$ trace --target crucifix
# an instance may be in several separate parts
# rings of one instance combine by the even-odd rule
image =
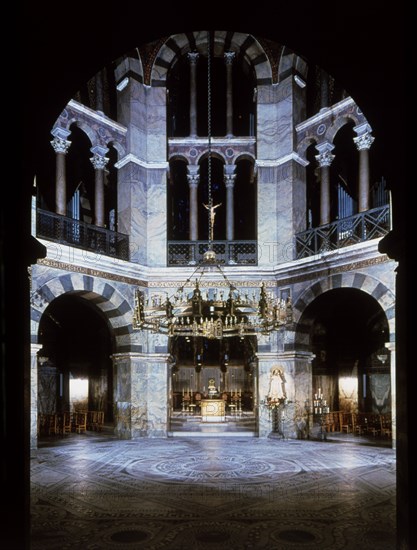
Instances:
[[[221,206],[222,203],[213,206],[212,204],[207,205],[203,203],[203,206],[209,211],[210,215],[209,237],[210,241],[213,241],[214,224],[215,218],[216,212],[215,214],[215,209],[220,206]]]

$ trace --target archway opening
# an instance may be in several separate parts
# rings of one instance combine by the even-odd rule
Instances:
[[[255,431],[255,425],[257,363],[255,358],[256,337],[234,337],[221,340],[214,339],[177,337],[170,340],[170,349],[173,360],[171,368],[171,428],[180,431],[190,430],[190,420],[194,431],[203,431],[208,422],[227,423],[227,430]],[[217,409],[215,404],[221,401],[222,409]],[[225,427],[219,424],[218,431],[224,431]],[[205,405],[209,405],[209,413],[207,417]]]
[[[109,423],[113,422],[113,374],[111,356],[113,349],[112,337],[106,320],[98,308],[79,294],[67,293],[57,298],[47,307],[40,321],[39,332],[39,341],[42,346],[39,363],[38,373],[38,411],[40,415],[84,411],[99,411],[104,413],[104,422]]]
[[[386,414],[391,415],[391,389],[390,358],[388,350],[384,346],[389,340],[389,330],[387,318],[379,303],[371,296],[355,288],[341,288],[331,290],[317,297],[305,310],[303,318],[308,320],[311,350],[315,355],[312,368],[313,378],[313,396],[320,391],[326,398],[331,410],[343,413],[366,413],[379,415]]]

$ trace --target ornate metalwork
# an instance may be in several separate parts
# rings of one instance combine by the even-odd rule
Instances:
[[[267,291],[263,282],[258,293],[254,292],[252,296],[247,293],[243,295],[230,283],[218,264],[216,264],[206,256],[206,261],[195,270],[193,274],[176,292],[172,297],[163,298],[161,294],[147,295],[140,289],[136,289],[133,322],[133,328],[137,330],[148,330],[170,336],[201,337],[212,339],[221,339],[227,337],[255,335],[259,333],[266,334],[279,329],[292,322],[292,307],[290,298],[286,301],[277,299],[272,292]],[[228,297],[222,290],[204,288],[202,279],[208,267],[218,269],[229,285]],[[194,288],[187,291],[186,284],[196,276]]]
[[[223,265],[257,265],[257,241],[228,241],[212,241],[212,247],[216,253],[217,263]],[[168,241],[168,251],[167,266],[185,266],[196,265],[202,262],[205,253],[208,249],[208,245],[207,241]]]
[[[115,232],[80,221],[43,210],[37,209],[37,236],[53,242],[57,242],[71,246],[105,254],[105,255],[125,260],[129,260],[129,238],[127,235]]]
[[[390,228],[389,213],[389,204],[384,206],[366,211],[331,223],[307,230],[296,235],[296,251],[297,259],[303,258],[355,244],[373,239],[379,238],[387,234]]]

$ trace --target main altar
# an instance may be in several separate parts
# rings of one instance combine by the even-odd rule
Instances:
[[[226,420],[225,413],[225,403],[224,399],[219,399],[211,398],[209,399],[202,399],[200,403],[201,409],[202,422],[223,422]]]

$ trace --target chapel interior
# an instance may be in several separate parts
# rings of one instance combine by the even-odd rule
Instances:
[[[22,310],[13,336],[6,321],[3,442],[14,450],[3,467],[8,490],[12,471],[22,472],[18,493],[23,503],[9,512],[22,518],[22,530],[5,529],[5,548],[201,548],[412,549],[416,539],[411,520],[411,451],[408,440],[411,378],[407,352],[407,258],[405,244],[404,165],[389,132],[402,130],[400,62],[397,69],[397,85],[377,96],[375,89],[383,76],[370,77],[365,60],[373,59],[384,69],[388,61],[377,55],[375,42],[359,63],[358,50],[348,45],[345,29],[321,31],[326,48],[312,31],[317,13],[309,6],[298,19],[304,39],[288,26],[282,29],[255,10],[254,19],[185,16],[174,11],[168,20],[136,26],[126,18],[102,29],[111,38],[100,48],[90,42],[93,13],[85,12],[79,36],[64,48],[62,65],[32,29],[27,37],[45,60],[30,68],[33,105],[24,112],[35,128],[27,132],[24,205],[16,231],[24,251],[14,274],[5,268],[4,312]],[[19,412],[11,414],[9,390],[19,384]],[[10,371],[10,343],[21,342],[16,368]],[[372,37],[378,36],[370,13],[363,7],[363,20]],[[51,87],[42,95],[34,83],[38,73]],[[282,8],[283,21],[297,18],[290,7]],[[17,286],[22,290],[12,306],[8,290]],[[391,146],[397,157],[395,170],[386,157]],[[27,11],[41,27],[40,15]]]

